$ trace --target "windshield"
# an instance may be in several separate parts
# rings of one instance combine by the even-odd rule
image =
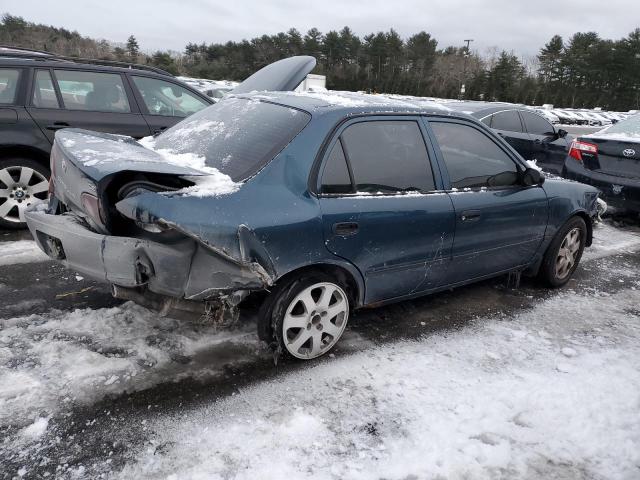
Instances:
[[[189,153],[204,157],[206,166],[214,168],[227,175],[235,182],[243,181],[255,174],[281,151],[306,125],[311,117],[308,113],[295,109],[251,99],[228,98],[189,117],[155,138],[155,148],[168,150],[174,153],[181,154]]]

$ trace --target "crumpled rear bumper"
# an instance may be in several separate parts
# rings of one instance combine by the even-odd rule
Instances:
[[[262,289],[269,285],[269,276],[259,264],[235,262],[212,251],[193,239],[188,237],[171,243],[162,243],[144,239],[105,235],[94,232],[85,226],[81,220],[71,214],[55,215],[42,211],[30,210],[25,215],[28,226],[39,247],[51,257],[62,262],[65,266],[93,279],[121,287],[132,288],[142,287],[157,294],[180,299],[195,300],[205,300],[240,290],[255,290]]]

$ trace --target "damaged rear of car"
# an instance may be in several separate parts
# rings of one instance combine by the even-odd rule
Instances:
[[[65,263],[68,267],[92,278],[110,283],[116,297],[132,300],[171,315],[206,314],[221,318],[251,292],[265,289],[273,283],[275,274],[271,259],[254,232],[242,220],[235,207],[248,201],[240,193],[244,184],[290,143],[310,120],[308,113],[265,102],[241,98],[230,98],[211,109],[205,109],[157,137],[137,142],[131,138],[72,129],[57,133],[51,157],[51,198],[48,208],[39,207],[27,213],[27,221],[32,234],[40,246],[48,255]]]

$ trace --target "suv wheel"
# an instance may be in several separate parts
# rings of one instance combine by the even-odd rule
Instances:
[[[344,288],[328,275],[320,274],[304,275],[277,288],[265,301],[261,310],[261,321],[269,322],[278,351],[297,359],[308,360],[322,356],[331,350],[342,336],[348,321],[350,311],[349,298]]]
[[[14,158],[10,159],[0,160],[0,227],[15,229],[27,228],[24,218],[24,212],[28,206],[39,200],[45,200],[48,196],[48,186],[49,170],[37,162],[29,159]]]
[[[565,285],[569,280],[576,269],[582,256],[585,245],[587,230],[585,222],[581,217],[573,217],[559,230],[548,248],[543,260],[540,272],[540,278],[548,285],[555,288]]]

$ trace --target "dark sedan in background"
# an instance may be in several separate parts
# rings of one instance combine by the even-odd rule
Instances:
[[[640,115],[635,115],[619,122],[612,126],[599,132],[578,137],[572,144],[564,165],[563,176],[588,184],[595,186],[601,190],[608,203],[617,208],[634,212],[640,212]]]
[[[536,160],[537,164],[544,170],[551,173],[560,174],[570,145],[573,138],[564,130],[558,129],[541,115],[530,109],[512,104],[504,103],[472,102],[452,102],[444,104],[449,108],[469,114],[487,125],[508,142],[522,157],[528,160]]]

